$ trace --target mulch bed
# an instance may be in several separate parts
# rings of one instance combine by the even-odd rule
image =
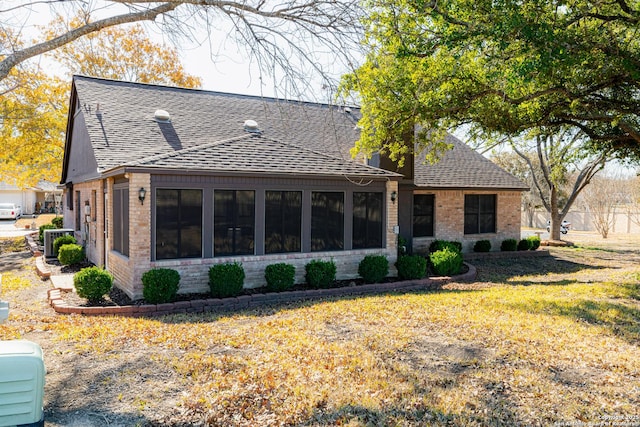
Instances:
[[[79,307],[92,307],[139,306],[147,304],[143,299],[132,300],[128,295],[118,288],[114,286],[109,293],[101,301],[90,303],[85,299],[80,297],[74,292],[62,293],[64,299],[68,304]],[[90,263],[85,263],[74,266],[62,266],[57,259],[47,259],[46,263],[52,270],[56,270],[62,273],[74,273],[79,271],[83,268],[94,266]],[[187,294],[178,294],[175,301],[190,301],[211,298],[210,293],[191,293]],[[357,278],[358,279],[339,280],[334,282],[332,288],[353,287],[366,284],[363,279]],[[266,294],[270,292],[264,287],[244,289],[240,295]],[[297,284],[288,290],[295,291],[305,291],[315,289],[307,284]],[[397,277],[387,277],[380,283],[393,283],[399,280]],[[463,264],[461,275],[468,271],[468,266]],[[430,272],[429,278],[433,274]]]

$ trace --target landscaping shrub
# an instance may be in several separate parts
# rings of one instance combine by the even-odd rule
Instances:
[[[221,298],[234,296],[239,294],[242,291],[244,282],[245,275],[243,267],[241,263],[236,262],[232,263],[228,263],[215,265],[209,268],[209,283],[212,296]]]
[[[59,247],[58,258],[59,262],[63,265],[72,265],[81,263],[85,258],[83,247],[79,245],[75,244],[66,244]]]
[[[463,261],[461,253],[450,249],[451,248],[447,248],[434,252],[429,257],[434,273],[439,276],[451,276],[460,273]]]
[[[90,302],[97,302],[101,300],[103,296],[109,293],[112,288],[113,282],[113,276],[108,272],[98,267],[88,267],[75,274],[73,279],[75,288],[78,296],[85,298]]]
[[[162,268],[156,268],[146,272],[142,275],[143,291],[143,297],[147,302],[152,304],[169,303],[175,300],[179,288],[180,276],[178,271],[172,269]]]
[[[77,242],[75,238],[73,236],[69,235],[64,235],[55,239],[53,245],[54,252],[54,256],[58,256],[59,249],[62,245],[69,244],[76,244]]]
[[[518,245],[518,241],[515,239],[507,239],[501,242],[501,251],[516,251]]]
[[[527,239],[522,239],[518,242],[517,249],[519,251],[526,251],[530,250],[531,246],[531,242]]]
[[[336,278],[337,269],[334,261],[330,261],[313,260],[305,265],[305,281],[311,286],[315,288],[330,288]]]
[[[462,252],[462,242],[453,241],[439,240],[435,240],[431,242],[429,248],[429,252],[431,253],[448,248],[458,252]]]
[[[541,241],[540,237],[538,236],[530,236],[527,238],[530,242],[530,250],[536,250],[540,247]]]
[[[293,265],[285,263],[275,263],[267,266],[265,270],[265,277],[267,284],[267,290],[276,292],[286,290],[294,286],[295,274],[295,268]]]
[[[425,258],[419,255],[404,255],[406,256],[399,257],[396,263],[399,278],[403,280],[420,279],[425,276],[427,267],[427,262]]]
[[[358,270],[358,274],[363,278],[366,283],[377,283],[383,280],[389,274],[389,267],[387,258],[383,255],[368,255],[359,263]]]
[[[491,248],[491,242],[488,240],[478,240],[480,241],[476,241],[473,248],[474,252],[490,252]]]
[[[63,217],[55,217],[51,220],[51,224],[53,224],[56,228],[60,229],[63,228]]]
[[[52,224],[44,224],[39,227],[39,239],[41,246],[44,242],[44,230],[50,229],[54,229],[58,228],[54,225]]]

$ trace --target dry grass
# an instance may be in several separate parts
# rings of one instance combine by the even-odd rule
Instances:
[[[42,225],[51,223],[51,220],[57,216],[54,214],[40,214],[35,218],[27,217],[23,217],[17,220],[15,224],[15,228],[25,228],[27,225],[31,227],[32,223],[35,222],[36,224],[36,230]]]
[[[8,324],[0,327],[4,336],[20,336],[40,343],[45,350],[48,372],[45,409],[49,425],[187,425],[242,426],[292,425],[407,426],[440,425],[481,426],[543,426],[565,423],[597,423],[612,420],[640,425],[640,250],[634,247],[597,249],[586,243],[583,247],[552,249],[553,258],[475,262],[480,275],[478,284],[454,284],[439,292],[352,298],[249,311],[227,315],[177,315],[154,319],[58,317],[38,302],[27,302],[29,295],[42,293],[43,285],[35,281],[3,289],[3,298],[16,302]]]

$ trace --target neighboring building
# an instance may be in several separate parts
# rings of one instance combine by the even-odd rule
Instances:
[[[55,183],[44,181],[40,181],[36,186],[23,189],[11,184],[4,182],[0,182],[0,203],[12,203],[21,207],[23,215],[28,215],[44,213],[55,213],[56,201],[58,206],[60,205],[62,190],[58,189]]]
[[[467,247],[480,238],[495,241],[520,235],[520,192],[527,187],[462,143],[452,139],[455,147],[438,166],[414,165],[416,179],[350,159],[349,151],[358,137],[356,109],[318,104],[124,82],[76,76],[73,81],[61,184],[65,185],[64,220],[66,228],[73,228],[90,261],[111,271],[118,286],[134,299],[142,296],[141,274],[154,267],[174,268],[181,273],[181,292],[207,292],[209,266],[237,260],[245,267],[247,288],[264,285],[264,267],[280,261],[296,265],[296,280],[303,282],[304,265],[313,259],[332,259],[337,263],[339,279],[357,277],[357,265],[366,254],[386,254],[393,270],[398,232],[412,240],[415,251],[421,251],[433,238],[462,240]],[[436,171],[442,165],[454,171]]]

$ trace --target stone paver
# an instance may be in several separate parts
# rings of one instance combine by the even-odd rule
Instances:
[[[66,292],[70,292],[74,290],[73,279],[73,274],[62,274],[58,275],[54,275],[50,276],[50,280],[54,288]]]

